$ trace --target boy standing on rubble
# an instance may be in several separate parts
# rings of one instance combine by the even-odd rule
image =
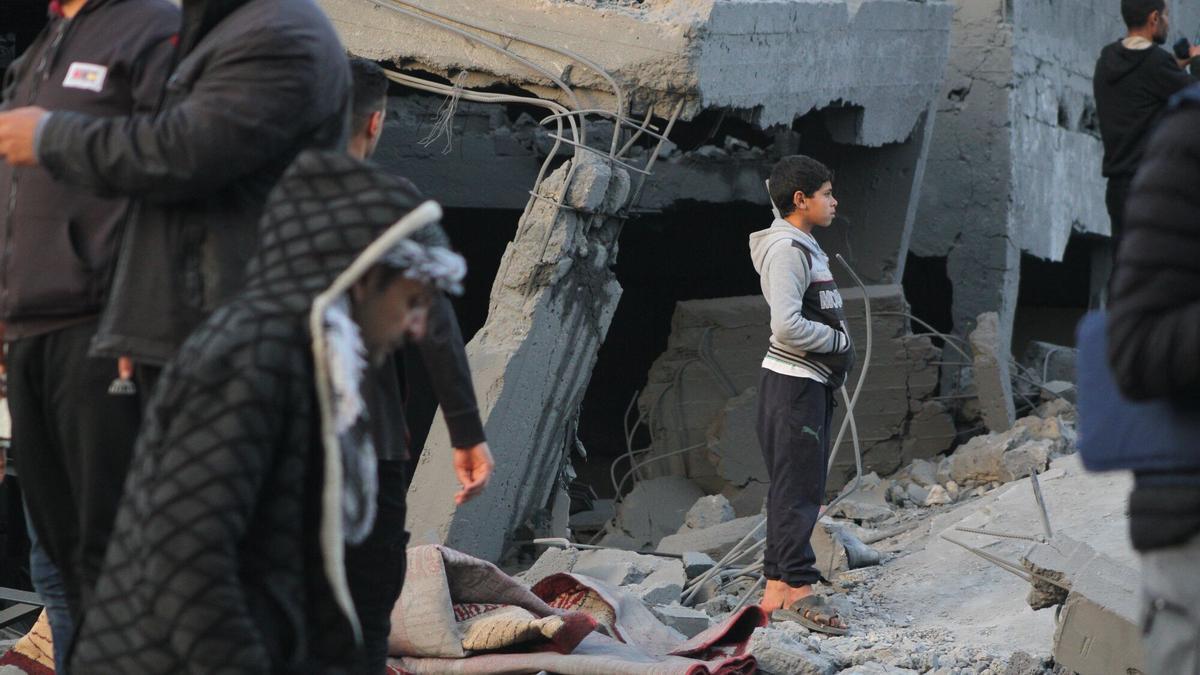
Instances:
[[[844,321],[843,302],[829,268],[828,258],[812,235],[813,229],[831,226],[838,202],[833,196],[832,172],[819,161],[799,154],[782,158],[772,170],[768,187],[776,217],[769,228],[751,234],[749,241],[752,261],[759,275],[762,292],[770,307],[771,342],[763,362],[758,395],[757,433],[770,478],[764,572],[767,582],[761,607],[778,618],[794,620],[815,631],[844,635],[847,624],[812,589],[820,578],[810,540],[825,490],[834,394],[853,364],[852,346]]]

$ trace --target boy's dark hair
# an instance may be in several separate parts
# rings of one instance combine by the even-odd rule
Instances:
[[[834,173],[821,162],[804,155],[792,155],[784,157],[773,167],[770,177],[769,196],[783,217],[794,211],[793,194],[798,191],[808,196],[815,194],[825,182],[832,182]]]
[[[376,63],[367,59],[356,57],[350,59],[353,86],[352,99],[352,111],[353,129],[355,133],[361,132],[372,114],[384,108],[388,85],[388,81],[381,67]]]
[[[1165,0],[1121,0],[1121,15],[1127,27],[1131,29],[1139,28],[1146,25],[1152,12],[1157,11],[1161,13],[1165,11]]]

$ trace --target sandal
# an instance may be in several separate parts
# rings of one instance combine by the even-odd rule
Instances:
[[[835,636],[847,635],[849,628],[833,624],[835,620],[842,623],[836,611],[831,608],[822,597],[814,594],[800,599],[793,603],[787,608],[775,610],[771,614],[771,620],[794,621],[813,631]]]

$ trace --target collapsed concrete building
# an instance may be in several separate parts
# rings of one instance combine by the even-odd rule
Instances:
[[[446,430],[434,419],[410,496],[410,522],[418,541],[441,541],[495,560],[516,540],[567,532],[568,514],[589,508],[598,496],[617,497],[632,484],[617,479],[677,475],[731,499],[740,515],[754,511],[765,487],[751,424],[758,357],[766,338],[757,280],[745,256],[745,235],[770,221],[764,179],[776,158],[799,152],[819,157],[836,171],[839,222],[817,236],[826,251],[843,257],[867,285],[864,294],[838,263],[833,270],[849,301],[859,346],[865,332],[862,298],[877,301],[875,358],[856,415],[866,468],[884,475],[916,459],[933,459],[983,429],[1002,430],[1016,418],[1009,379],[1032,377],[1009,359],[1033,344],[1043,380],[1071,378],[1070,344],[1075,319],[1099,297],[1108,270],[1107,230],[1090,71],[1100,47],[1123,34],[1117,3],[1106,0],[811,1],[807,0],[509,0],[492,4],[453,0],[320,0],[351,53],[378,61],[394,73],[385,134],[376,159],[409,177],[446,207],[447,225],[472,264],[474,285],[460,308],[488,432],[500,466],[495,485],[480,502],[456,509],[443,498],[453,483]],[[851,473],[851,437],[845,435],[832,490]],[[1197,24],[1200,7],[1170,2],[1175,25]],[[1016,391],[1028,411],[1039,396]]]
[[[425,452],[410,493],[410,519],[416,539],[443,541],[486,558],[498,558],[515,535],[565,532],[566,494],[583,397],[621,294],[611,269],[623,220],[631,210],[655,212],[686,202],[766,204],[763,181],[773,158],[801,151],[822,157],[843,177],[838,184],[846,226],[823,243],[831,253],[842,253],[869,283],[898,284],[901,277],[950,40],[951,5],[894,0],[839,2],[668,0],[641,2],[557,2],[530,0],[496,3],[322,0],[349,51],[403,72],[465,91],[532,95],[576,111],[614,111],[633,121],[611,143],[613,114],[588,119],[586,143],[601,152],[624,145],[623,163],[559,143],[519,100],[500,107],[460,100],[451,111],[449,144],[416,145],[448,96],[407,93],[394,97],[379,160],[403,172],[449,208],[524,209],[493,286],[487,319],[469,346],[488,434],[497,457],[497,475],[485,498],[456,510],[444,497],[455,479],[445,452]],[[645,136],[630,142],[638,124],[652,123],[660,130],[677,121],[668,144]],[[539,182],[542,162],[557,149],[563,164]],[[445,449],[445,429],[435,422],[425,446]],[[649,176],[639,171],[657,152],[662,155]],[[769,212],[758,210],[756,227],[769,222]]]

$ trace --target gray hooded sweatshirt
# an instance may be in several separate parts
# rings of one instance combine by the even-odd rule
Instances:
[[[752,262],[759,275],[762,292],[770,307],[770,346],[762,364],[764,368],[786,375],[811,378],[833,387],[841,386],[853,363],[852,345],[846,328],[842,298],[833,279],[826,255],[813,237],[777,217],[769,228],[751,234],[749,240]]]

